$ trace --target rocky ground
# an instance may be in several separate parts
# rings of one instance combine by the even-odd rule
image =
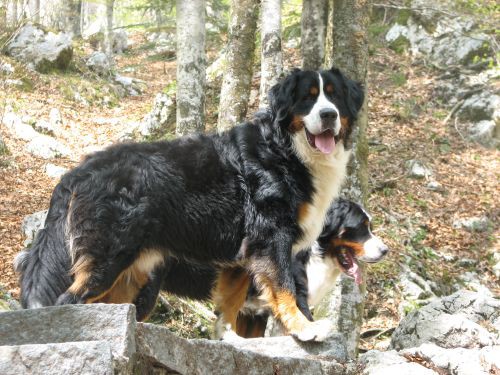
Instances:
[[[374,218],[375,231],[392,249],[385,262],[368,267],[368,291],[361,349],[388,349],[391,335],[401,318],[410,312],[435,300],[437,296],[448,295],[462,288],[499,293],[498,192],[498,150],[480,145],[469,137],[467,111],[458,109],[456,103],[464,104],[468,97],[459,98],[456,102],[443,99],[444,88],[454,84],[457,92],[465,81],[426,63],[425,59],[412,57],[408,52],[397,53],[384,42],[385,33],[374,27],[369,76],[369,160],[371,193],[368,208]],[[12,58],[0,56],[0,67],[10,66],[14,71],[2,67],[0,85],[0,137],[8,151],[0,154],[0,281],[6,293],[18,298],[19,290],[12,266],[13,257],[23,246],[25,239],[20,227],[25,216],[47,208],[51,192],[63,168],[71,168],[87,153],[113,143],[139,135],[143,119],[150,110],[158,92],[172,90],[171,80],[175,77],[175,64],[168,49],[159,50],[142,34],[132,36],[133,46],[116,59],[118,74],[138,79],[137,92],[125,96],[113,78],[100,75],[86,66],[84,58],[92,53],[91,45],[81,42],[75,47],[73,61],[66,72],[35,73],[24,68]],[[160,312],[156,322],[166,322],[185,337],[206,336],[206,326],[212,317],[207,313],[202,320],[189,312],[197,309],[191,302],[165,301],[162,306],[169,306],[176,314]],[[286,69],[299,65],[297,49],[287,49],[285,57]],[[215,108],[209,104],[208,129],[215,124]],[[498,93],[498,79],[490,89]],[[41,149],[49,150],[47,155],[32,151]],[[254,91],[259,86],[256,76]]]

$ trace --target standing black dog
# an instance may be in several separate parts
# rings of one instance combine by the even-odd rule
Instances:
[[[343,182],[350,151],[346,148],[355,118],[363,102],[363,91],[359,84],[347,78],[337,69],[317,72],[295,70],[270,91],[270,112],[219,135],[194,135],[167,142],[120,144],[89,156],[77,167],[63,176],[53,193],[47,218],[31,249],[20,254],[15,263],[20,274],[22,306],[30,308],[58,304],[98,302],[133,302],[148,283],[150,272],[171,257],[198,264],[235,264],[242,247],[248,256],[243,264],[266,295],[273,314],[284,323],[288,331],[302,340],[323,339],[327,333],[318,322],[311,322],[297,309],[291,263],[292,252],[310,246],[320,233],[327,210]],[[235,284],[222,273],[217,283],[220,290],[231,290]]]

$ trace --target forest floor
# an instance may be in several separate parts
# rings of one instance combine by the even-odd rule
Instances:
[[[485,285],[498,294],[498,281],[493,274],[491,250],[499,247],[498,238],[498,151],[490,150],[464,140],[451,121],[444,123],[449,110],[441,106],[433,97],[439,73],[413,62],[409,56],[399,55],[381,46],[372,54],[369,78],[369,119],[368,135],[370,147],[369,165],[371,193],[368,208],[374,219],[375,232],[390,246],[391,252],[385,261],[368,267],[368,296],[366,305],[364,330],[373,329],[386,330],[396,326],[401,317],[398,307],[402,299],[397,283],[401,264],[405,264],[425,278],[441,285],[443,291],[460,282],[459,276],[468,271],[475,271]],[[155,95],[175,79],[175,61],[163,62],[148,49],[141,48],[145,41],[142,35],[135,35],[132,50],[116,58],[118,73],[146,81],[141,96],[121,98],[114,106],[80,104],[64,94],[66,85],[101,85],[101,80],[72,71],[47,75],[27,73],[34,87],[26,91],[7,86],[0,94],[0,115],[8,105],[19,114],[36,119],[48,119],[51,108],[58,108],[63,118],[63,129],[57,137],[72,149],[72,157],[53,160],[49,162],[68,168],[73,167],[87,153],[116,142],[129,131],[128,125],[141,121],[151,108]],[[20,227],[24,216],[47,208],[52,190],[58,181],[43,173],[47,162],[24,151],[25,142],[14,138],[4,127],[0,127],[0,133],[11,153],[0,157],[0,281],[14,297],[20,296],[17,278],[12,267],[13,257],[22,249],[24,240]],[[455,219],[487,215],[493,224],[486,232],[469,232],[463,229],[453,229]],[[416,158],[433,171],[432,178],[418,180],[408,177],[405,163]],[[284,59],[286,69],[299,65],[298,52],[287,49]],[[442,186],[438,191],[428,190],[427,185],[431,179]],[[361,345],[369,349],[377,343],[373,340],[368,340]],[[453,255],[453,261],[443,261],[443,255]],[[473,259],[472,263],[460,262],[464,259]],[[259,82],[255,79],[255,90]]]

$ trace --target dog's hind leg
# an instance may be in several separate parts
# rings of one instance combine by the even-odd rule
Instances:
[[[235,332],[237,331],[237,318],[240,310],[243,306],[246,299],[250,282],[250,277],[245,269],[237,267],[222,270],[219,274],[214,288],[212,297],[216,306],[216,310],[220,313],[216,326],[216,330],[215,334],[216,338],[220,338],[224,335],[224,331],[230,329]]]
[[[63,295],[61,295],[57,301],[57,305],[67,304],[101,302],[114,303],[132,303],[135,299],[140,291],[147,283],[149,279],[148,275],[154,268],[164,262],[163,252],[155,249],[147,249],[141,251],[135,259],[127,257],[121,257],[121,262],[119,259],[97,262],[89,256],[82,256],[76,262],[73,268],[74,282]]]

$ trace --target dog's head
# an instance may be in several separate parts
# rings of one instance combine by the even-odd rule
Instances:
[[[318,244],[325,252],[325,256],[330,256],[335,258],[341,270],[346,274],[354,278],[357,283],[361,283],[361,272],[358,264],[358,260],[368,263],[374,263],[382,260],[389,250],[382,240],[373,234],[371,230],[371,218],[362,207],[353,202],[341,199],[337,199],[331,207],[327,215],[325,226],[318,240]]]
[[[282,81],[273,87],[269,94],[269,100],[272,112],[282,131],[288,132],[296,142],[308,147],[307,152],[321,154],[332,154],[337,144],[341,142],[346,146],[350,137],[353,123],[364,101],[364,92],[360,84],[346,77],[336,68],[319,72],[295,70]]]

